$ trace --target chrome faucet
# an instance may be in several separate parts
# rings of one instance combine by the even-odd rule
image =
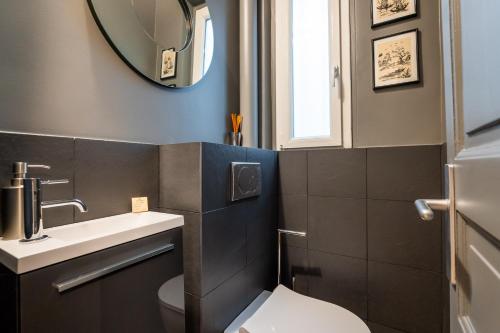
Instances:
[[[67,206],[74,206],[78,208],[80,212],[84,213],[88,212],[88,209],[85,203],[79,199],[71,199],[67,200],[63,200],[43,201],[41,204],[41,208],[44,209],[60,207]]]
[[[35,168],[50,169],[50,166],[42,165],[31,165],[25,162],[16,162],[13,166],[13,172],[14,176],[11,180],[11,186],[4,188],[2,198],[3,202],[2,207],[3,239],[20,239],[21,242],[26,242],[48,238],[43,233],[43,210],[46,209],[67,206],[75,206],[82,212],[88,212],[87,206],[79,199],[44,201],[42,199],[42,185],[66,184],[70,181],[66,179],[58,180],[42,180],[39,178],[32,178],[27,176],[28,168]]]

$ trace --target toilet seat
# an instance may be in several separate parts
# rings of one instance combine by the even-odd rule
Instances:
[[[174,311],[184,314],[184,275],[180,275],[167,281],[161,286],[158,292],[158,298],[161,305]]]
[[[370,333],[370,331],[364,322],[358,317],[349,311],[339,306],[299,294],[281,285],[280,284],[255,312],[251,317],[244,322],[239,329],[239,333],[301,333],[305,332],[326,333]]]

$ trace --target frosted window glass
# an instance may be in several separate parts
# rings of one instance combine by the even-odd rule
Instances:
[[[300,138],[330,136],[330,122],[329,47],[329,0],[293,0],[292,11],[292,40],[293,72],[293,138]]]
[[[205,22],[205,35],[204,56],[203,71],[204,75],[207,72],[213,57],[214,39],[213,28],[211,19],[207,19]]]

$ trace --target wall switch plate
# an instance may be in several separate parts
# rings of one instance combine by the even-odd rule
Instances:
[[[148,211],[148,197],[135,197],[137,198],[132,198],[132,211],[133,213],[146,212]]]
[[[247,198],[259,196],[261,194],[262,182],[262,172],[260,163],[238,162],[231,162],[231,201],[235,201]]]

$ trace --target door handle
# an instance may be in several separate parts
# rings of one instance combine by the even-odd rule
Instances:
[[[456,215],[455,192],[455,169],[453,165],[447,164],[446,169],[448,176],[448,191],[449,199],[419,199],[415,201],[415,206],[421,219],[424,221],[431,221],[434,217],[434,210],[445,211],[449,212],[449,227],[450,249],[450,282],[454,287],[456,284]]]
[[[450,199],[419,199],[415,201],[415,206],[419,214],[420,218],[424,221],[429,221],[433,220],[434,216],[434,211],[432,210],[448,211],[450,207]]]

